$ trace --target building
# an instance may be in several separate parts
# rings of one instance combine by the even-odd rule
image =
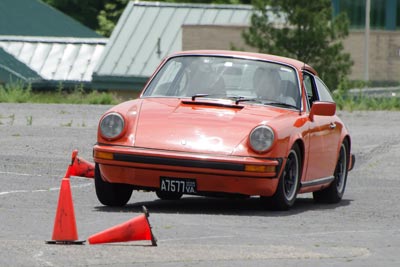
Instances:
[[[22,82],[31,84],[33,88],[54,88],[60,84],[64,87],[71,87],[81,85],[90,86],[93,70],[104,49],[107,39],[62,13],[38,0],[0,0],[0,8],[2,15],[0,19],[0,83]]]
[[[378,30],[393,31],[400,30],[400,0],[370,0],[370,25],[371,29]],[[349,18],[350,22],[350,28],[353,30],[357,29],[362,30],[365,28],[366,0],[332,0],[333,10],[335,16],[341,12],[346,12]]]
[[[242,32],[249,27],[253,8],[249,5],[178,4],[163,2],[144,2],[130,1],[118,22],[109,40],[101,37],[93,31],[38,0],[0,0],[0,7],[3,14],[0,20],[0,83],[11,82],[19,80],[29,83],[38,88],[54,87],[61,83],[65,88],[83,84],[88,87],[113,91],[125,92],[131,97],[131,91],[140,91],[162,59],[175,51],[198,49],[228,49],[236,48],[248,51],[258,51],[246,45],[242,37]],[[371,30],[369,36],[369,51],[367,60],[365,50],[365,0],[332,0],[334,15],[345,10],[351,21],[350,34],[344,42],[345,50],[350,53],[354,63],[350,79],[355,80],[364,80],[367,62],[370,80],[380,83],[400,83],[400,0],[371,0]],[[280,23],[279,17],[272,17],[276,24]]]
[[[185,27],[198,26],[222,26],[241,27],[248,24],[251,16],[251,7],[243,5],[216,5],[194,4],[177,4],[162,2],[136,2],[130,1],[126,7],[113,32],[102,56],[93,74],[94,87],[121,90],[141,89],[162,59],[171,53],[186,49],[185,43],[191,41],[186,34],[191,34],[191,29]],[[197,44],[199,48],[204,48],[205,43]],[[219,38],[218,43],[223,41]]]
[[[248,5],[216,5],[194,4],[177,4],[161,2],[136,2],[131,1],[126,8],[117,25],[93,74],[93,82],[96,87],[120,90],[138,90],[142,88],[156,67],[165,56],[178,50],[205,49],[230,49],[234,47],[249,51],[257,51],[245,44],[242,38],[242,32],[249,26],[252,13],[252,7]],[[371,30],[369,42],[369,79],[383,83],[399,81],[400,65],[400,0],[371,0],[373,10],[371,14]],[[364,80],[365,65],[364,40],[365,0],[332,0],[335,15],[342,11],[348,12],[351,22],[350,35],[344,42],[345,50],[350,53],[354,63],[350,79],[355,80]],[[278,25],[280,20],[275,17],[274,19]]]
[[[365,23],[366,13],[366,0],[332,0],[334,12],[334,16],[340,12],[346,12],[350,21],[350,33],[348,37],[344,42],[344,46],[347,52],[351,54],[354,64],[350,78],[354,80],[362,80],[366,79],[378,84],[388,85],[400,83],[400,0],[370,0],[370,30],[367,40]],[[368,40],[368,45],[365,41]],[[368,55],[367,59],[366,51]]]

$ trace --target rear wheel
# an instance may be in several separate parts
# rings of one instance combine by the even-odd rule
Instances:
[[[181,193],[168,192],[157,190],[156,193],[157,197],[161,199],[162,200],[179,200],[181,198],[183,194]]]
[[[300,178],[301,172],[301,162],[302,162],[300,150],[298,145],[294,145],[290,152],[289,152],[285,166],[279,181],[277,189],[275,193],[272,197],[261,197],[271,209],[276,210],[287,210],[291,208],[295,203],[299,187]]]
[[[128,184],[112,183],[107,182],[102,179],[98,163],[95,166],[95,186],[96,194],[98,199],[103,205],[112,206],[122,206],[126,205],[130,198],[132,194],[133,186]]]
[[[320,203],[336,203],[340,202],[344,194],[345,189],[346,185],[348,170],[348,146],[347,141],[344,141],[341,146],[337,163],[334,174],[334,181],[326,188],[320,191],[313,192],[313,197],[315,202]]]

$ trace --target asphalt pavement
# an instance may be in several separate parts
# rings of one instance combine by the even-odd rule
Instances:
[[[142,205],[146,206],[150,214],[149,221],[158,240],[158,246],[151,246],[150,240],[97,245],[49,245],[44,241],[51,240],[61,181],[69,164],[72,150],[78,149],[81,157],[92,161],[92,147],[96,140],[98,119],[109,106],[76,105],[7,104],[0,103],[0,266],[333,266],[400,266],[400,207],[398,193],[400,189],[400,112],[338,112],[350,130],[353,140],[353,151],[356,155],[356,168],[349,174],[347,188],[342,202],[335,205],[314,204],[311,194],[300,195],[294,207],[289,212],[276,212],[265,210],[257,198],[241,199],[224,199],[186,196],[180,201],[159,201],[154,193],[134,192],[129,204],[122,208],[104,207],[97,201],[92,179],[72,177],[70,181],[79,239],[85,240],[93,234],[131,219],[142,214]]]

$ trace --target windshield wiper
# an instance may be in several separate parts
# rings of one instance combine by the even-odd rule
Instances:
[[[241,102],[252,101],[260,102],[257,98],[253,98],[240,96],[232,96],[227,98],[235,100],[235,104],[237,105]]]
[[[300,108],[294,105],[289,104],[281,102],[265,102],[263,103],[267,105],[282,106],[292,108],[296,109],[296,110]]]
[[[196,101],[194,100],[198,97],[206,97],[210,95],[208,94],[194,94],[196,95],[192,95],[191,100],[194,101]]]

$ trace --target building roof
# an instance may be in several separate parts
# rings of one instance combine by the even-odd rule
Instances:
[[[140,89],[151,75],[162,59],[171,53],[182,50],[182,25],[248,25],[252,14],[252,7],[248,5],[217,5],[195,4],[181,4],[150,2],[131,2],[126,7],[113,32],[102,56],[93,73],[93,80],[99,86],[114,86],[118,89]]]
[[[107,39],[101,38],[79,38],[45,37],[0,36],[0,47],[8,54],[15,58],[16,61],[22,62],[25,66],[23,69],[16,66],[15,72],[24,73],[26,68],[30,69],[38,75],[44,80],[62,82],[90,82],[92,78],[92,72],[102,53],[106,43]]]
[[[0,33],[0,82],[14,82],[18,80],[42,87],[53,87],[61,82],[66,86],[78,83],[91,83],[93,69],[101,55],[108,39],[103,38],[97,33],[57,10],[39,0],[0,0]]]
[[[4,49],[0,48],[0,56],[1,60],[0,65],[0,83],[8,81],[14,81],[21,80],[27,82],[41,81],[41,77],[36,72],[31,69],[25,64],[18,60],[13,56],[6,52]]]
[[[0,7],[1,14],[0,19],[0,35],[32,36],[63,37],[90,38],[100,38],[101,36],[92,30],[52,7],[38,0],[0,0]]]

